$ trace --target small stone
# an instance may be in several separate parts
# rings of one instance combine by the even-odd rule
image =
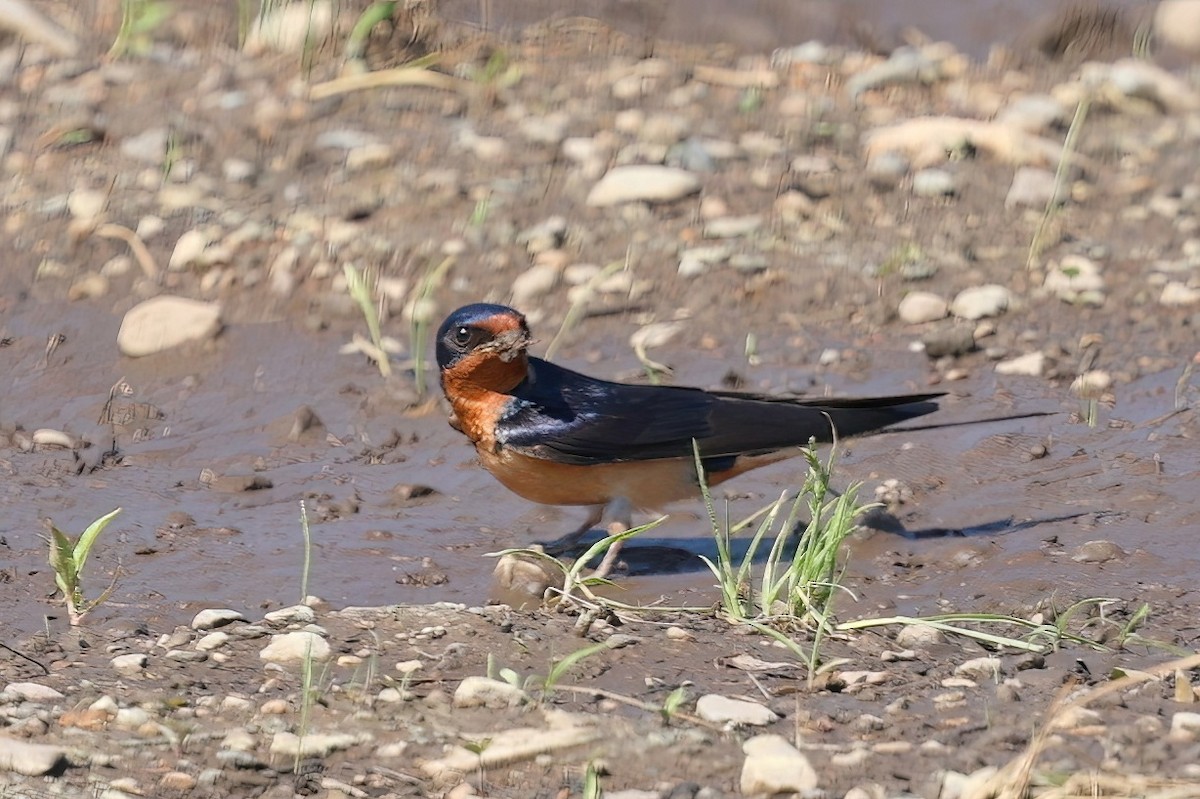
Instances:
[[[371,737],[341,733],[330,734],[312,733],[300,736],[290,732],[282,731],[275,733],[269,750],[272,755],[293,758],[298,756],[319,758],[324,757],[335,751],[347,749],[359,743],[369,741]]]
[[[454,693],[453,700],[454,706],[459,708],[482,707],[497,709],[516,707],[528,701],[528,696],[521,688],[502,681],[480,676],[470,676],[461,681]]]
[[[513,304],[518,307],[528,305],[533,301],[550,293],[557,285],[561,276],[561,270],[552,264],[536,264],[518,276],[513,280],[511,294]]]
[[[996,373],[1010,375],[1039,376],[1043,373],[1045,366],[1045,354],[1039,351],[1019,356],[997,363],[994,368]]]
[[[976,339],[975,330],[968,326],[955,325],[928,331],[921,338],[921,342],[928,357],[937,359],[947,356],[957,356],[973,351],[976,346]]]
[[[254,22],[242,47],[248,54],[257,55],[270,51],[282,53],[300,53],[312,43],[319,44],[330,34],[333,22],[333,8],[330,0],[300,0],[290,3],[277,3],[270,6],[263,13],[255,15]]]
[[[76,189],[69,193],[67,200],[67,209],[73,218],[86,222],[92,222],[99,218],[103,212],[108,200],[108,192],[88,189]]]
[[[8,771],[27,776],[41,776],[58,770],[66,757],[66,750],[59,746],[21,741],[0,735],[0,771]]]
[[[816,789],[818,782],[816,773],[808,759],[781,735],[761,735],[747,740],[742,746],[746,756],[740,777],[740,790],[743,795],[754,796],[788,793],[808,794]]]
[[[162,775],[157,786],[163,791],[171,794],[188,792],[197,786],[197,778],[194,777],[184,772],[176,771],[170,771]]]
[[[1056,195],[1057,182],[1055,173],[1045,169],[1023,165],[1016,171],[1005,200],[1005,208],[1021,207],[1044,208],[1053,199],[1057,202],[1061,202],[1065,192],[1061,191]]]
[[[187,268],[198,261],[203,253],[210,243],[210,239],[207,232],[197,227],[181,235],[177,242],[168,262],[168,271],[179,271]]]
[[[948,305],[945,299],[931,292],[916,291],[908,293],[900,302],[897,311],[900,319],[908,324],[920,324],[938,320],[946,317],[948,313]]]
[[[767,707],[755,702],[730,698],[715,694],[706,694],[697,701],[696,712],[700,717],[712,722],[739,725],[765,726],[777,720],[778,716]]]
[[[264,621],[272,625],[281,626],[289,624],[310,624],[316,621],[316,613],[311,607],[301,604],[278,609],[264,614]]]
[[[149,658],[144,654],[138,653],[115,656],[111,661],[111,665],[118,671],[129,673],[135,673],[143,671],[149,663]]]
[[[1113,542],[1105,540],[1091,540],[1079,546],[1071,557],[1073,561],[1083,563],[1103,563],[1113,560],[1118,560],[1127,557],[1127,553],[1119,546]]]
[[[131,357],[140,357],[161,352],[192,341],[204,340],[214,337],[221,329],[221,306],[216,303],[207,303],[176,296],[162,295],[147,300],[135,306],[126,313],[117,336],[117,344],[122,354]]]
[[[979,657],[961,663],[955,669],[955,674],[979,680],[997,680],[1003,671],[1002,662],[999,658],[991,657]]]
[[[1176,736],[1186,736],[1194,739],[1200,737],[1200,713],[1189,711],[1180,711],[1173,714],[1171,718],[1171,733]]]
[[[1200,303],[1200,288],[1193,288],[1180,281],[1170,281],[1164,286],[1159,299],[1161,304],[1171,306],[1191,305]]]
[[[919,196],[930,197],[947,196],[956,194],[957,182],[954,175],[944,170],[931,168],[921,170],[914,174],[912,180],[913,193]]]
[[[1171,47],[1193,55],[1200,55],[1200,3],[1195,0],[1161,0],[1156,8],[1153,21],[1154,34],[1156,38]]]
[[[245,616],[239,612],[231,609],[206,609],[199,612],[193,619],[191,623],[192,629],[199,631],[212,630],[229,624],[233,622],[246,622]]]
[[[322,661],[329,659],[331,652],[331,648],[328,642],[318,634],[307,631],[297,631],[274,635],[270,642],[259,654],[260,658],[267,661],[279,663],[307,659]]]
[[[35,682],[18,682],[10,683],[5,687],[4,692],[14,694],[27,702],[51,702],[65,698],[63,694],[55,689]]]
[[[255,165],[248,160],[237,158],[227,158],[222,163],[222,174],[226,181],[232,183],[248,183],[253,181],[257,173]]]
[[[1011,292],[1005,287],[997,284],[987,284],[962,290],[951,303],[950,310],[955,316],[969,320],[998,316],[1009,308],[1012,298]]]
[[[195,646],[198,651],[205,652],[215,650],[226,644],[231,637],[226,633],[218,631],[207,634],[197,641]]]
[[[1104,281],[1097,263],[1081,255],[1067,255],[1060,262],[1052,265],[1047,272],[1043,282],[1043,289],[1068,302],[1084,302],[1099,297],[1102,303],[1103,297]]]
[[[705,237],[715,239],[745,237],[760,229],[763,223],[763,217],[756,214],[752,215],[733,217],[725,217],[713,219],[706,224],[704,231]]]
[[[895,639],[897,645],[907,649],[922,649],[942,643],[944,639],[943,633],[937,628],[927,624],[910,624],[902,627],[897,633]]]
[[[89,273],[75,281],[68,290],[68,300],[73,301],[88,299],[96,299],[104,297],[109,292],[110,284],[108,277],[100,273]]]
[[[653,165],[631,165],[614,167],[594,185],[587,198],[587,205],[594,207],[606,207],[637,201],[652,203],[671,202],[701,191],[700,179],[693,173],[677,168]]]
[[[166,156],[170,131],[165,127],[157,127],[145,130],[141,133],[123,140],[120,145],[121,154],[144,165],[161,167]]]

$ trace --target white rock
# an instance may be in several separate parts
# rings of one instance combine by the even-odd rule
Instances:
[[[1193,288],[1180,281],[1170,281],[1163,288],[1160,298],[1160,304],[1171,306],[1190,305],[1200,302],[1200,288]]]
[[[921,170],[913,175],[912,186],[915,195],[928,197],[953,195],[957,189],[957,182],[954,175],[944,170],[931,168]]]
[[[1025,94],[1015,98],[997,114],[995,121],[1005,126],[1010,126],[1031,133],[1039,133],[1053,126],[1068,121],[1065,106],[1056,98],[1047,94]]]
[[[816,772],[806,757],[780,735],[761,735],[748,740],[742,745],[746,756],[740,778],[741,794],[749,796],[771,795],[785,793],[808,793],[814,791],[818,784]]]
[[[219,648],[229,641],[230,636],[224,632],[216,631],[205,635],[196,642],[195,649],[201,652],[211,651]]]
[[[28,776],[40,776],[55,770],[66,756],[66,750],[58,746],[26,742],[0,735],[0,772],[9,771]]]
[[[295,623],[302,624],[309,624],[316,621],[316,613],[312,608],[306,605],[300,604],[274,610],[265,614],[263,619],[268,623],[276,625],[283,625]]]
[[[111,723],[115,726],[124,729],[135,730],[150,720],[150,716],[147,710],[140,707],[117,708]]]
[[[699,178],[691,172],[677,168],[654,165],[632,165],[614,167],[594,185],[587,198],[587,205],[594,207],[606,207],[628,202],[641,201],[652,203],[671,202],[698,192],[702,186]]]
[[[1182,51],[1200,55],[1200,0],[1161,0],[1155,12],[1153,24],[1155,37],[1166,44]]]
[[[200,631],[210,630],[227,625],[235,621],[246,622],[245,616],[239,612],[231,609],[224,609],[216,608],[202,610],[194,617],[191,623],[192,629]]]
[[[897,645],[906,649],[918,649],[942,643],[944,636],[940,630],[930,624],[913,624],[903,626],[897,633],[895,639]]]
[[[907,324],[919,324],[939,320],[946,317],[948,313],[948,304],[944,298],[930,292],[914,291],[906,295],[900,302],[898,308],[899,318]]]
[[[307,631],[295,631],[272,636],[270,643],[258,653],[261,659],[278,663],[310,658],[315,661],[324,661],[330,657],[331,648],[328,642],[318,634]]]
[[[1171,732],[1176,735],[1184,734],[1193,738],[1200,737],[1200,713],[1187,711],[1180,711],[1173,714],[1171,720]]]
[[[1057,183],[1055,173],[1043,168],[1028,166],[1017,168],[1005,200],[1005,208],[1021,207],[1044,208],[1054,198],[1059,201],[1063,200],[1065,192],[1059,190],[1056,195]]]
[[[160,352],[188,342],[213,338],[221,329],[221,306],[216,303],[207,303],[175,296],[163,295],[142,302],[126,313],[117,336],[117,344],[122,354],[131,357],[140,357]]]
[[[298,0],[285,5],[275,4],[266,12],[257,16],[244,44],[244,50],[254,56],[270,50],[283,53],[298,53],[311,43],[319,43],[328,36],[332,28],[333,10],[330,0]]]
[[[747,236],[757,231],[763,225],[763,219],[761,215],[754,214],[743,216],[714,218],[707,223],[704,230],[705,238],[733,238]]]
[[[509,683],[481,676],[468,676],[459,684],[454,693],[453,705],[460,708],[477,707],[486,707],[496,709],[516,707],[527,701],[528,697],[522,689]]]
[[[742,725],[764,726],[778,720],[778,715],[765,706],[756,702],[730,698],[715,694],[706,694],[697,701],[696,712],[700,717],[712,722]]]
[[[997,363],[994,368],[996,373],[1010,375],[1039,376],[1043,373],[1045,362],[1045,354],[1039,351],[1030,353]]]
[[[511,296],[514,306],[522,306],[551,292],[559,282],[561,272],[557,266],[552,264],[536,264],[513,280]]]
[[[32,682],[9,683],[4,689],[5,693],[15,694],[26,701],[35,702],[50,702],[65,698],[62,693],[48,686]]]
[[[308,757],[323,757],[335,751],[346,749],[357,744],[371,741],[371,736],[366,734],[354,735],[346,733],[331,734],[311,733],[301,737],[293,733],[282,731],[274,734],[270,748],[270,754],[293,758],[297,756]]]
[[[991,657],[978,657],[959,664],[955,669],[955,674],[979,680],[996,680],[1002,673],[1002,663],[999,658]]]
[[[155,127],[123,140],[120,145],[121,154],[131,159],[150,166],[161,166],[165,158],[170,131],[165,127]]]
[[[954,315],[967,320],[973,320],[1001,315],[1009,306],[1011,301],[1011,293],[1006,287],[996,284],[986,284],[965,289],[958,294],[951,304],[950,309]]]
[[[183,270],[196,263],[210,243],[209,235],[204,230],[197,228],[186,232],[178,239],[168,262],[168,271],[174,271]]]
[[[129,673],[135,673],[144,670],[148,664],[149,660],[145,654],[141,653],[133,653],[113,657],[110,664],[118,671]]]
[[[1080,255],[1066,255],[1061,262],[1051,266],[1044,279],[1043,289],[1068,302],[1090,302],[1097,305],[1096,300],[1103,301],[1104,281],[1098,264],[1090,259]]]
[[[88,189],[76,189],[69,193],[67,200],[67,208],[73,218],[86,221],[96,220],[103,212],[108,198],[107,192]]]

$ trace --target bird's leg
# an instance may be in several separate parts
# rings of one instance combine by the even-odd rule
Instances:
[[[632,507],[628,500],[619,497],[612,500],[603,509],[603,513],[609,517],[609,523],[606,530],[608,536],[618,535],[632,529]],[[610,545],[602,560],[591,576],[599,578],[605,578],[610,574],[617,562],[623,545],[623,541],[617,541]]]
[[[547,553],[554,555],[561,554],[575,546],[583,536],[600,524],[603,518],[606,506],[598,505],[589,509],[589,515],[582,525],[575,530],[559,538],[545,544],[544,548]]]

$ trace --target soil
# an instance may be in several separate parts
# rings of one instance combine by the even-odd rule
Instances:
[[[83,54],[65,60],[10,40],[0,52],[5,229],[0,274],[0,680],[48,685],[63,697],[41,701],[0,693],[3,735],[65,748],[53,778],[0,773],[0,796],[471,796],[581,796],[589,763],[610,796],[741,796],[744,741],[762,732],[783,734],[809,758],[824,796],[976,795],[957,778],[1016,763],[1033,746],[1037,791],[1200,794],[1199,745],[1187,725],[1194,671],[1174,669],[1103,696],[1087,692],[1196,649],[1200,465],[1195,411],[1200,306],[1159,301],[1168,281],[1197,286],[1197,111],[1097,102],[1082,127],[1067,202],[1051,215],[1039,258],[1026,262],[1043,210],[1006,204],[1015,165],[966,147],[938,160],[956,189],[933,197],[914,192],[912,173],[889,178],[867,169],[862,136],[882,125],[921,115],[979,116],[1011,96],[1069,86],[1092,51],[1004,48],[937,80],[895,83],[850,98],[845,83],[885,58],[851,49],[789,67],[735,47],[676,43],[573,17],[493,35],[418,12],[371,36],[365,62],[378,71],[436,52],[441,74],[465,76],[468,90],[397,86],[312,99],[307,88],[338,75],[350,12],[336,19],[338,33],[299,53],[241,54],[236,17],[184,4],[119,58],[107,54],[120,14],[47,2],[39,6],[82,37]],[[948,391],[938,424],[1043,412],[1048,415],[869,437],[839,446],[835,481],[888,501],[888,513],[849,543],[836,620],[994,612],[1071,631],[1033,653],[956,634],[901,645],[896,623],[823,639],[818,675],[769,637],[725,619],[701,554],[715,553],[703,505],[682,503],[662,526],[630,544],[614,597],[644,609],[589,616],[497,590],[490,553],[554,538],[579,524],[579,510],[529,506],[484,474],[435,395],[420,395],[409,327],[423,283],[449,252],[455,259],[414,313],[434,321],[468,301],[510,302],[519,277],[545,263],[566,265],[553,284],[520,298],[544,350],[564,327],[555,361],[608,379],[647,380],[629,337],[651,322],[681,321],[678,334],[649,353],[678,384],[812,395]],[[671,203],[594,208],[584,200],[599,175],[564,154],[562,136],[615,142],[601,165],[652,160],[680,120],[690,135],[735,151],[702,175],[703,192]],[[221,303],[221,334],[145,358],[122,357],[115,342],[125,312],[158,293]],[[45,560],[44,519],[73,534],[120,506],[85,568],[86,593],[114,592],[77,627],[69,626]],[[945,297],[987,283],[1010,289],[1008,311],[978,322],[904,323],[896,307],[914,289]],[[381,281],[384,330],[401,342],[391,378],[346,344],[366,326],[343,285],[346,263]],[[263,664],[266,636],[307,628],[308,619],[258,620],[309,595],[332,655],[306,679],[298,661]],[[729,245],[746,260],[681,276],[680,251],[701,245],[711,219],[755,214],[764,226]],[[751,473],[718,495],[733,520],[749,515],[801,479],[795,460]],[[1102,265],[1101,302],[1066,302],[1042,288],[1047,271],[1072,254]],[[464,679],[512,668],[528,695],[515,707],[457,707],[452,697]],[[755,700],[778,716],[761,729],[698,719],[694,700],[709,693]],[[512,758],[487,752],[506,730],[558,730],[562,744]],[[157,271],[146,275],[124,242],[97,233],[106,222],[142,231],[152,215],[163,223],[145,242]],[[214,606],[245,614],[210,651],[192,618]],[[272,746],[286,733],[350,736],[299,760]],[[966,326],[979,346],[933,359],[915,343]],[[168,268],[179,238],[196,229],[210,237],[206,258]],[[1093,404],[1071,391],[1076,376],[1098,369],[1112,381]],[[608,642],[547,689],[551,663],[596,642]],[[1032,352],[1045,356],[1036,375],[1000,374],[995,364]],[[564,328],[583,278],[618,263]],[[546,255],[524,235],[555,216],[564,222]],[[71,192],[101,192],[102,219],[79,214]],[[312,567],[304,586],[300,501],[311,521]],[[129,142],[165,125],[167,146],[147,155]],[[476,751],[466,770],[431,766],[455,747]],[[766,69],[782,84],[761,91],[730,84]],[[41,429],[67,432],[75,446],[30,445]],[[700,82],[697,66],[730,69],[728,81]],[[973,628],[1022,638],[1027,629],[983,622]],[[678,713],[659,712],[679,686],[687,695]],[[112,658],[141,652],[146,663],[117,670]],[[1070,114],[1043,134],[1062,141]],[[808,649],[812,632],[784,630]]]

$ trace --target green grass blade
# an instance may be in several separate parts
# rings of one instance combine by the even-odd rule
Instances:
[[[72,557],[76,574],[81,573],[92,548],[97,538],[113,518],[120,513],[122,509],[118,508],[92,522],[81,535],[74,545],[72,553]]]

